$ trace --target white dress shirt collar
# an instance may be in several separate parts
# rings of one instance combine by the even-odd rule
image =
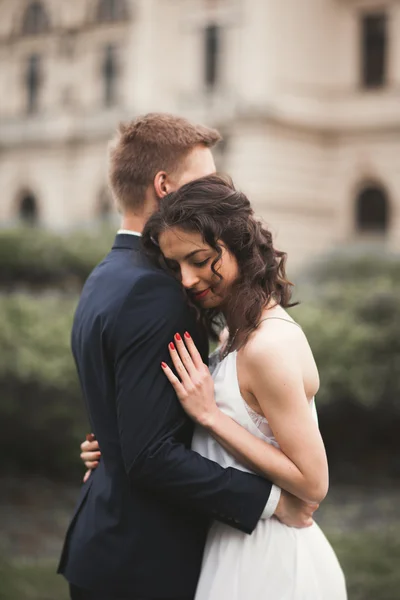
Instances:
[[[138,232],[131,230],[123,229],[119,229],[117,232],[118,235],[122,234],[123,235],[132,235],[140,237],[143,235],[139,232]]]

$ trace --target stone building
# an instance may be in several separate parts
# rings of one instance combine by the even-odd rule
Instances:
[[[277,235],[278,245],[289,252],[292,265],[345,245],[376,244],[400,251],[400,0],[0,0],[0,222],[6,226],[21,221],[61,229],[88,225],[114,216],[106,184],[106,145],[118,122],[154,110],[174,112],[219,128],[226,139],[217,151],[219,168],[230,173]]]

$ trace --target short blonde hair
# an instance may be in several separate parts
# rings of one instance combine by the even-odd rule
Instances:
[[[153,183],[155,175],[160,171],[173,172],[179,169],[179,164],[184,158],[195,146],[200,145],[211,148],[221,140],[221,136],[217,130],[205,126],[192,124],[186,119],[165,113],[151,113],[119,126],[116,137],[111,141],[109,149],[109,181],[112,192],[120,208],[139,208],[144,199],[147,188]]]

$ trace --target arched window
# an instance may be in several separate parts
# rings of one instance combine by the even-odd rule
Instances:
[[[22,28],[22,33],[25,35],[36,35],[41,34],[47,32],[50,28],[50,24],[48,16],[46,11],[41,2],[31,2],[26,9],[23,17]]]
[[[383,234],[387,231],[389,223],[389,204],[387,195],[384,189],[378,186],[368,186],[361,190],[356,201],[356,225],[359,232],[364,233],[378,233]]]
[[[25,82],[26,90],[26,108],[28,113],[31,114],[37,112],[39,105],[39,98],[41,83],[41,71],[40,73],[41,60],[39,55],[34,54],[34,55],[29,56],[26,68]]]
[[[102,68],[103,86],[103,104],[108,107],[115,105],[117,100],[117,89],[118,69],[116,52],[116,48],[110,44],[105,49]]]
[[[19,207],[19,218],[24,224],[32,226],[37,224],[39,216],[38,211],[37,202],[33,194],[28,192],[23,195],[20,202]]]
[[[96,17],[98,22],[113,22],[127,19],[128,13],[127,8],[125,0],[98,0],[97,13]]]

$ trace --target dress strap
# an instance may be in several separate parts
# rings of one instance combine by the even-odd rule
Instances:
[[[258,325],[259,325],[264,321],[272,319],[275,319],[282,320],[297,326],[301,329],[303,328],[300,325],[294,321],[280,317],[266,317],[260,321]]]

